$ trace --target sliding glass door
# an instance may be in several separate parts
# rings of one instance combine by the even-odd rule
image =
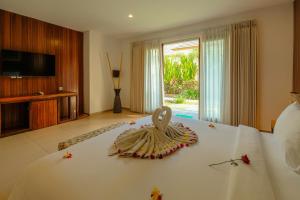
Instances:
[[[163,83],[164,93],[163,104],[172,108],[173,115],[180,117],[198,119],[199,117],[199,49],[199,39],[195,39],[191,40],[187,40],[178,42],[163,44]]]

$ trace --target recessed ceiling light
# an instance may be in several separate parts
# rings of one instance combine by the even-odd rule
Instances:
[[[133,16],[134,15],[130,14],[129,13],[128,18],[133,18]]]

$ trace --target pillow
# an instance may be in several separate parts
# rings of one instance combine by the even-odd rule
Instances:
[[[300,104],[296,102],[287,107],[281,114],[278,119],[275,125],[274,130],[274,135],[279,138],[280,142],[281,141],[284,152],[286,162],[289,167],[294,171],[299,174],[300,174]]]

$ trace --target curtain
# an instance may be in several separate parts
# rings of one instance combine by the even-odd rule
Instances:
[[[257,57],[257,29],[255,21],[247,21],[242,23],[231,25],[230,42],[231,40],[231,53],[230,57],[231,63],[231,94],[230,92],[231,100],[231,125],[237,125],[242,124],[255,127],[256,125],[256,79]]]
[[[144,51],[144,78],[145,76],[144,85],[144,111],[147,113],[151,113],[157,108],[161,106],[162,106],[162,84],[161,51],[161,45],[159,41],[147,41],[149,42],[145,42]]]
[[[225,123],[230,123],[230,116],[229,111],[230,99],[228,94],[230,93],[230,85],[229,52],[229,27],[222,27],[220,28],[210,29],[203,32],[201,39],[201,52],[200,77],[200,119],[208,121],[218,122]]]
[[[202,43],[201,48],[200,83],[200,118],[205,120],[224,123],[234,125],[242,124],[255,127],[256,125],[256,79],[257,57],[257,27],[255,21],[248,21],[224,27],[211,29],[204,31],[201,38]]]
[[[144,46],[143,42],[139,42],[137,43],[133,43],[132,50],[132,55],[131,76],[131,81],[130,100],[130,110],[134,112],[136,112],[143,113],[144,111]]]

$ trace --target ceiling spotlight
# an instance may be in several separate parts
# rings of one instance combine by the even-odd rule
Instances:
[[[133,16],[134,15],[130,14],[129,13],[128,18],[133,18]]]

